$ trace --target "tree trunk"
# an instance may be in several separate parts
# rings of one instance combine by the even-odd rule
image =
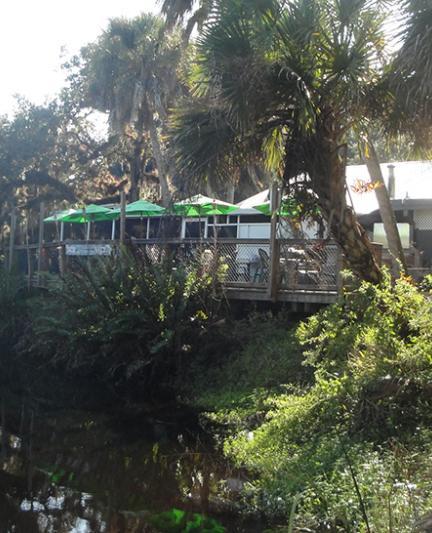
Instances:
[[[393,274],[398,275],[401,271],[406,271],[406,260],[397,226],[396,219],[387,188],[384,180],[376,151],[371,141],[366,138],[362,153],[363,159],[367,167],[372,183],[376,185],[375,191],[380,213],[387,239],[389,251],[392,257]]]
[[[306,171],[311,181],[311,186],[315,194],[323,216],[333,237],[341,247],[348,265],[354,273],[362,279],[377,284],[381,279],[381,272],[371,244],[365,231],[359,223],[353,210],[346,205],[346,157],[341,153],[341,149],[344,145],[341,139],[341,129],[330,112],[325,119],[325,112],[323,118],[317,126],[316,131],[306,142],[301,138],[299,143],[290,147],[286,154],[296,153],[297,160],[294,165],[286,157],[285,179],[287,183],[287,168],[290,177],[295,177]],[[291,152],[294,148],[297,152]]]
[[[163,155],[157,130],[153,117],[151,116],[149,120],[149,131],[153,154],[156,161],[158,172],[158,177],[161,189],[162,204],[166,207],[170,204],[171,198],[168,181],[168,166]]]
[[[135,141],[134,148],[131,161],[130,162],[130,172],[131,170],[130,180],[129,201],[133,202],[139,199],[140,193],[140,185],[142,180],[143,160],[142,154],[145,142],[142,133]]]
[[[343,251],[346,260],[353,272],[363,279],[370,282],[375,283],[379,282],[381,278],[381,274],[379,266],[375,257],[374,252],[366,232],[358,222],[354,211],[350,208],[345,206],[342,211],[335,209],[332,216],[330,215],[331,220],[327,220],[330,224],[330,230],[332,235],[341,247]]]

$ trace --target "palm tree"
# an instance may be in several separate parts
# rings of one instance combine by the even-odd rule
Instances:
[[[399,2],[393,2],[402,12],[399,37],[403,42],[395,57],[388,65],[384,76],[377,90],[371,109],[372,113],[381,120],[385,132],[392,141],[403,136],[404,141],[414,155],[420,151],[423,156],[429,152],[432,146],[432,62],[432,3],[428,0],[403,0]],[[376,193],[391,253],[405,268],[403,250],[395,221],[395,217],[388,197],[374,148],[370,146],[369,157],[364,158],[368,166],[372,180],[379,184]]]
[[[161,6],[161,12],[166,16],[167,26],[170,28],[181,23],[187,18],[183,33],[183,41],[188,43],[193,30],[197,25],[200,30],[209,16],[213,7],[216,3],[215,0],[199,0],[198,4],[195,0],[160,0]]]
[[[177,164],[188,175],[198,177],[217,171],[227,175],[233,161],[265,156],[270,169],[281,177],[289,192],[296,194],[312,193],[334,237],[343,249],[352,269],[364,279],[378,281],[380,272],[366,234],[357,221],[354,212],[346,203],[345,169],[346,165],[346,138],[349,131],[368,111],[367,98],[371,86],[379,80],[384,38],[381,26],[382,17],[376,10],[376,2],[365,0],[254,0],[219,0],[213,4],[212,13],[198,40],[197,51],[198,59],[193,71],[196,100],[190,105],[180,106],[172,123],[172,137]]]
[[[167,112],[175,96],[181,93],[177,73],[177,69],[180,58],[179,35],[175,32],[161,38],[164,23],[161,18],[150,15],[143,15],[132,20],[116,19],[111,21],[108,28],[95,43],[89,45],[81,51],[80,83],[83,96],[84,104],[109,114],[110,134],[126,136],[133,141],[133,149],[130,157],[131,177],[130,199],[137,199],[139,183],[143,176],[145,161],[148,157],[148,148],[156,161],[163,203],[167,204],[170,199],[169,181],[172,170],[162,139],[163,130],[167,117]]]
[[[402,1],[405,17],[403,20],[403,28],[402,33],[403,43],[398,55],[396,65],[399,69],[398,73],[403,75],[403,82],[409,85],[408,90],[408,94],[415,98],[426,99],[430,105],[432,90],[432,65],[431,61],[432,53],[432,3],[428,0],[406,0]]]
[[[402,44],[388,74],[386,81],[396,95],[395,104],[387,114],[388,128],[391,133],[401,132],[413,139],[415,148],[425,151],[429,151],[432,145],[432,46],[432,3],[428,0],[403,0],[400,4],[403,13],[400,36],[402,40]]]

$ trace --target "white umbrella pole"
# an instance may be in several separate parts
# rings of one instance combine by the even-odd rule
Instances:
[[[147,222],[146,235],[146,239],[148,240],[150,236],[150,217],[147,217]]]
[[[90,232],[91,222],[88,222],[87,225],[87,232],[86,239],[87,241],[90,240]]]
[[[63,242],[64,238],[64,223],[65,222],[61,221],[60,226],[60,242]]]
[[[111,240],[115,240],[115,219],[113,219],[112,222],[111,239]]]

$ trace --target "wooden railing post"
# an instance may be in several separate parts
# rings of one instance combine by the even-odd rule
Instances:
[[[62,242],[59,247],[58,250],[59,268],[59,272],[61,276],[65,276],[67,269],[67,260],[66,255],[65,246]]]
[[[279,191],[276,182],[273,182],[270,188],[271,225],[270,230],[270,261],[269,270],[268,293],[269,298],[273,301],[277,300],[279,285],[279,248],[277,238],[277,227],[278,217],[277,213],[279,206]]]
[[[342,271],[344,267],[343,256],[341,248],[337,245],[337,250],[336,271],[336,287],[338,296],[342,295],[343,287],[343,282]]]
[[[28,210],[26,220],[26,246],[27,268],[27,275],[28,289],[31,290],[33,281],[33,259],[30,248],[30,237],[29,224],[30,212]]]
[[[27,282],[28,288],[30,291],[33,285],[33,258],[29,246],[27,246]]]
[[[38,254],[37,275],[38,285],[40,282],[41,272],[43,267],[44,241],[44,213],[45,211],[44,202],[40,203],[39,217],[38,240]]]
[[[14,253],[15,239],[16,227],[16,223],[17,219],[16,215],[15,206],[12,210],[11,214],[10,237],[9,243],[9,247],[8,268],[9,272],[11,271],[13,267]]]
[[[383,267],[383,245],[379,243],[373,242],[371,244],[376,261],[379,267]]]

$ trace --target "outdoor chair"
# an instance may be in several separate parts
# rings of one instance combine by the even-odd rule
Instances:
[[[259,248],[258,251],[259,260],[257,269],[256,269],[253,280],[254,284],[256,282],[262,283],[268,279],[269,267],[269,263],[270,259],[268,253],[263,249]]]

